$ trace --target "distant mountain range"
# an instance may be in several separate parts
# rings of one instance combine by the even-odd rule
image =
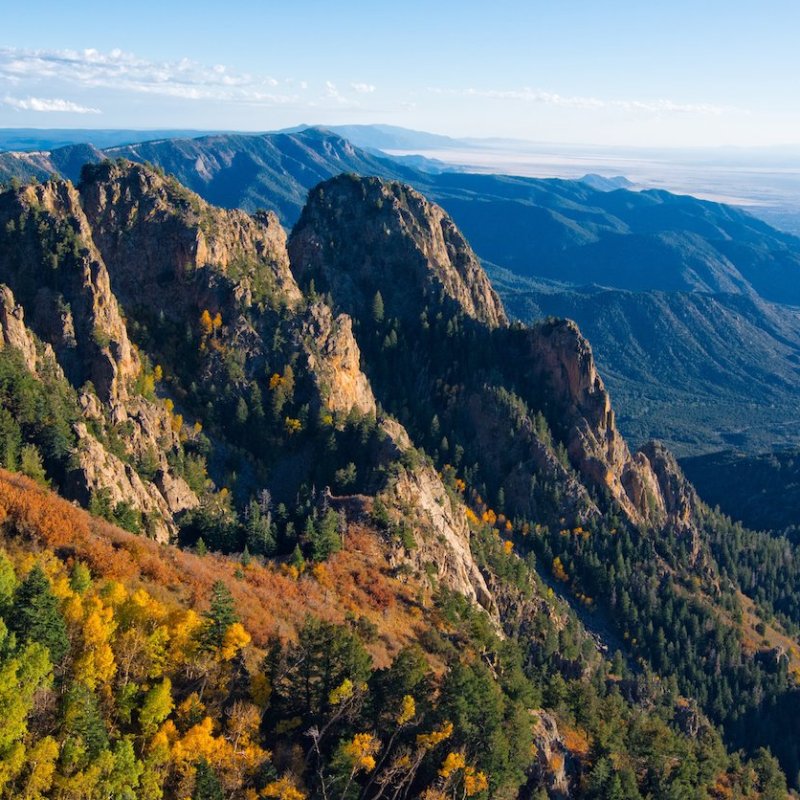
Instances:
[[[274,210],[287,228],[294,225],[311,187],[343,171],[405,181],[446,208],[487,265],[510,313],[526,321],[546,315],[572,316],[588,335],[619,410],[622,430],[637,443],[657,435],[683,456],[731,446],[752,450],[800,441],[797,410],[800,393],[800,319],[791,305],[800,305],[800,241],[733,207],[655,190],[634,192],[618,187],[625,179],[587,176],[582,182],[425,170],[426,162],[403,162],[363,149],[330,130],[310,128],[265,135],[217,134],[194,138],[167,138],[105,148],[73,144],[47,152],[0,154],[0,178],[45,178],[53,172],[77,181],[82,163],[116,157],[155,164],[212,203],[229,208]],[[350,135],[383,147],[417,133],[381,126],[351,126]]]
[[[207,131],[180,129],[139,130],[133,129],[51,129],[29,128],[0,129],[0,151],[49,151],[69,145],[90,143],[97,148],[104,148],[122,144],[166,138],[179,138],[194,137],[211,133]]]

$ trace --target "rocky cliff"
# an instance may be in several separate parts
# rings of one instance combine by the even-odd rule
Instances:
[[[672,459],[657,446],[632,456],[616,427],[613,412],[588,344],[572,322],[552,322],[529,328],[509,325],[501,305],[471,249],[444,212],[404,185],[343,175],[317,188],[289,242],[273,214],[217,210],[171,179],[145,166],[107,162],[86,168],[79,189],[62,180],[26,187],[0,196],[5,281],[0,312],[4,345],[18,348],[33,373],[49,358],[77,393],[82,420],[73,426],[78,442],[65,490],[85,503],[101,493],[111,508],[132,506],[158,539],[175,536],[180,515],[201,503],[202,481],[190,489],[184,474],[194,453],[205,446],[211,481],[224,486],[234,458],[236,476],[253,494],[266,484],[282,497],[327,477],[315,466],[325,425],[341,439],[358,419],[370,419],[390,445],[360,456],[366,491],[383,494],[399,524],[409,524],[418,545],[404,555],[419,569],[435,563],[439,580],[495,611],[497,606],[472,556],[465,505],[449,494],[436,470],[424,459],[415,469],[388,469],[422,443],[440,459],[470,464],[474,484],[505,498],[510,512],[536,518],[554,513],[552,494],[557,493],[559,517],[576,526],[600,514],[595,493],[601,488],[635,524],[689,526],[694,500]],[[360,474],[354,463],[337,474]],[[316,293],[305,299],[297,281]],[[197,431],[208,428],[207,446]],[[397,412],[401,425],[384,411]]]
[[[452,310],[456,309],[491,328],[506,326],[507,319],[501,303],[475,255],[448,215],[408,186],[379,179],[342,175],[315,188],[292,235],[290,247],[293,268],[301,282],[315,279],[318,290],[332,290],[338,305],[358,318],[370,309],[376,292],[381,291],[387,316],[416,319],[423,308],[433,299]]]
[[[686,526],[693,507],[692,494],[675,461],[662,446],[653,444],[632,455],[617,427],[610,397],[596,368],[590,345],[573,321],[552,321],[535,326],[526,335],[527,352],[526,363],[535,380],[546,385],[550,401],[555,407],[560,426],[565,433],[565,442],[571,463],[592,484],[607,490],[633,522],[662,526],[667,522]]]
[[[83,423],[74,427],[79,444],[65,489],[86,502],[94,495],[107,491],[112,502],[127,502],[142,515],[151,534],[164,540],[177,531],[172,516],[198,503],[196,497],[169,465],[166,454],[178,446],[178,434],[172,430],[164,406],[143,396],[136,388],[144,366],[131,340],[102,257],[94,243],[92,230],[75,189],[69,182],[49,182],[6,193],[0,198],[2,270],[4,339],[22,351],[29,370],[38,374],[44,357],[58,364],[59,374],[75,388],[85,420],[95,429],[96,438]],[[161,483],[172,488],[164,495],[154,484],[146,488],[129,464],[153,452]],[[122,440],[122,452],[112,453],[102,441],[111,437]],[[38,356],[37,341],[43,342]]]
[[[314,282],[318,290],[329,292],[336,307],[353,315],[360,325],[356,333],[367,352],[366,368],[384,405],[399,411],[424,404],[432,415],[461,425],[469,458],[480,459],[487,484],[501,482],[517,513],[538,513],[530,487],[531,476],[561,487],[562,512],[577,524],[598,512],[587,490],[606,492],[633,523],[646,525],[685,524],[690,513],[681,493],[673,491],[681,472],[660,458],[657,469],[650,461],[656,451],[631,454],[617,427],[611,401],[596,368],[591,348],[574,323],[556,320],[526,328],[508,325],[502,306],[470,248],[444,211],[401,184],[342,175],[315,188],[289,242],[292,267],[300,282]],[[573,473],[557,458],[555,442],[538,437],[534,416],[540,409],[565,447]],[[428,418],[414,420],[412,410],[408,419],[413,439],[425,441]],[[457,413],[446,393],[459,392]],[[381,362],[389,357],[394,365],[390,371]],[[378,292],[384,307],[375,306]]]

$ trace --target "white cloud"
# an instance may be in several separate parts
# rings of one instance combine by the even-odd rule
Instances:
[[[374,85],[366,83],[360,82],[350,83],[351,88],[356,92],[360,94],[369,94],[375,92],[376,88]]]
[[[697,104],[689,103],[678,103],[668,99],[660,99],[652,101],[632,100],[609,100],[588,96],[566,96],[548,91],[528,88],[501,90],[492,89],[480,90],[472,88],[460,90],[449,90],[431,87],[427,90],[434,94],[465,97],[470,97],[527,102],[568,108],[587,109],[617,109],[630,112],[641,112],[653,114],[696,114],[717,116],[728,113],[748,113],[743,109],[704,103]]]
[[[80,105],[71,101],[59,98],[47,98],[29,97],[24,99],[5,96],[2,102],[7,105],[19,110],[23,110],[39,112],[54,112],[84,114],[101,114],[100,109]]]
[[[86,89],[101,88],[194,100],[218,100],[267,105],[278,105],[297,102],[298,96],[276,92],[279,83],[275,78],[236,72],[221,64],[209,66],[187,59],[164,62],[149,61],[118,49],[102,52],[95,49],[75,50],[26,50],[15,48],[0,48],[0,78],[11,85],[60,82]]]
[[[326,98],[335,102],[340,105],[348,104],[348,99],[338,90],[337,85],[330,81],[325,81],[325,96]]]

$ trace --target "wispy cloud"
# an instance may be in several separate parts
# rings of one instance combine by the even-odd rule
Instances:
[[[3,98],[2,103],[16,109],[21,110],[40,112],[54,112],[84,114],[101,114],[100,110],[96,108],[84,106],[68,100],[59,98],[42,98],[36,97],[18,98],[7,96]]]
[[[357,97],[375,92],[375,85],[363,82],[352,83],[343,92],[330,80],[313,88],[307,81],[294,78],[277,79],[271,76],[238,71],[223,64],[209,65],[185,58],[173,61],[152,61],[118,49],[105,52],[95,49],[73,50],[36,50],[0,47],[0,84],[15,88],[17,97],[24,92],[35,96],[38,88],[45,86],[51,91],[53,86],[75,87],[84,92],[100,91],[158,96],[194,101],[210,101],[253,106],[293,106],[307,108],[334,107],[338,110],[361,107]],[[14,101],[15,108],[30,110],[70,110],[82,113],[96,113],[97,109],[91,109],[64,101],[37,101],[32,97],[24,101]],[[56,107],[63,102],[63,108]]]
[[[274,78],[233,71],[224,65],[204,65],[189,59],[161,62],[149,61],[118,49],[102,52],[95,49],[77,50],[25,50],[14,48],[0,48],[0,78],[12,86],[40,82],[61,82],[87,89],[99,88],[196,100],[218,100],[265,104],[281,104],[297,102],[297,95],[279,91],[280,82]]]
[[[746,113],[743,109],[706,103],[680,103],[667,99],[645,100],[610,100],[589,96],[569,96],[539,89],[527,88],[498,90],[494,89],[476,89],[472,88],[452,90],[430,87],[428,92],[442,95],[516,101],[561,107],[590,110],[597,109],[616,109],[631,112],[640,112],[654,114],[698,114],[719,116],[726,113]]]

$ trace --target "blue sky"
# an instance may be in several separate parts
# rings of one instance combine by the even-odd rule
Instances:
[[[0,0],[0,127],[113,127],[266,130],[302,123],[389,123],[458,136],[504,136],[551,142],[665,146],[762,145],[800,143],[800,47],[800,2],[706,0],[659,2],[616,0],[529,0],[394,2],[275,2],[148,0],[127,4],[89,1],[23,3]]]

